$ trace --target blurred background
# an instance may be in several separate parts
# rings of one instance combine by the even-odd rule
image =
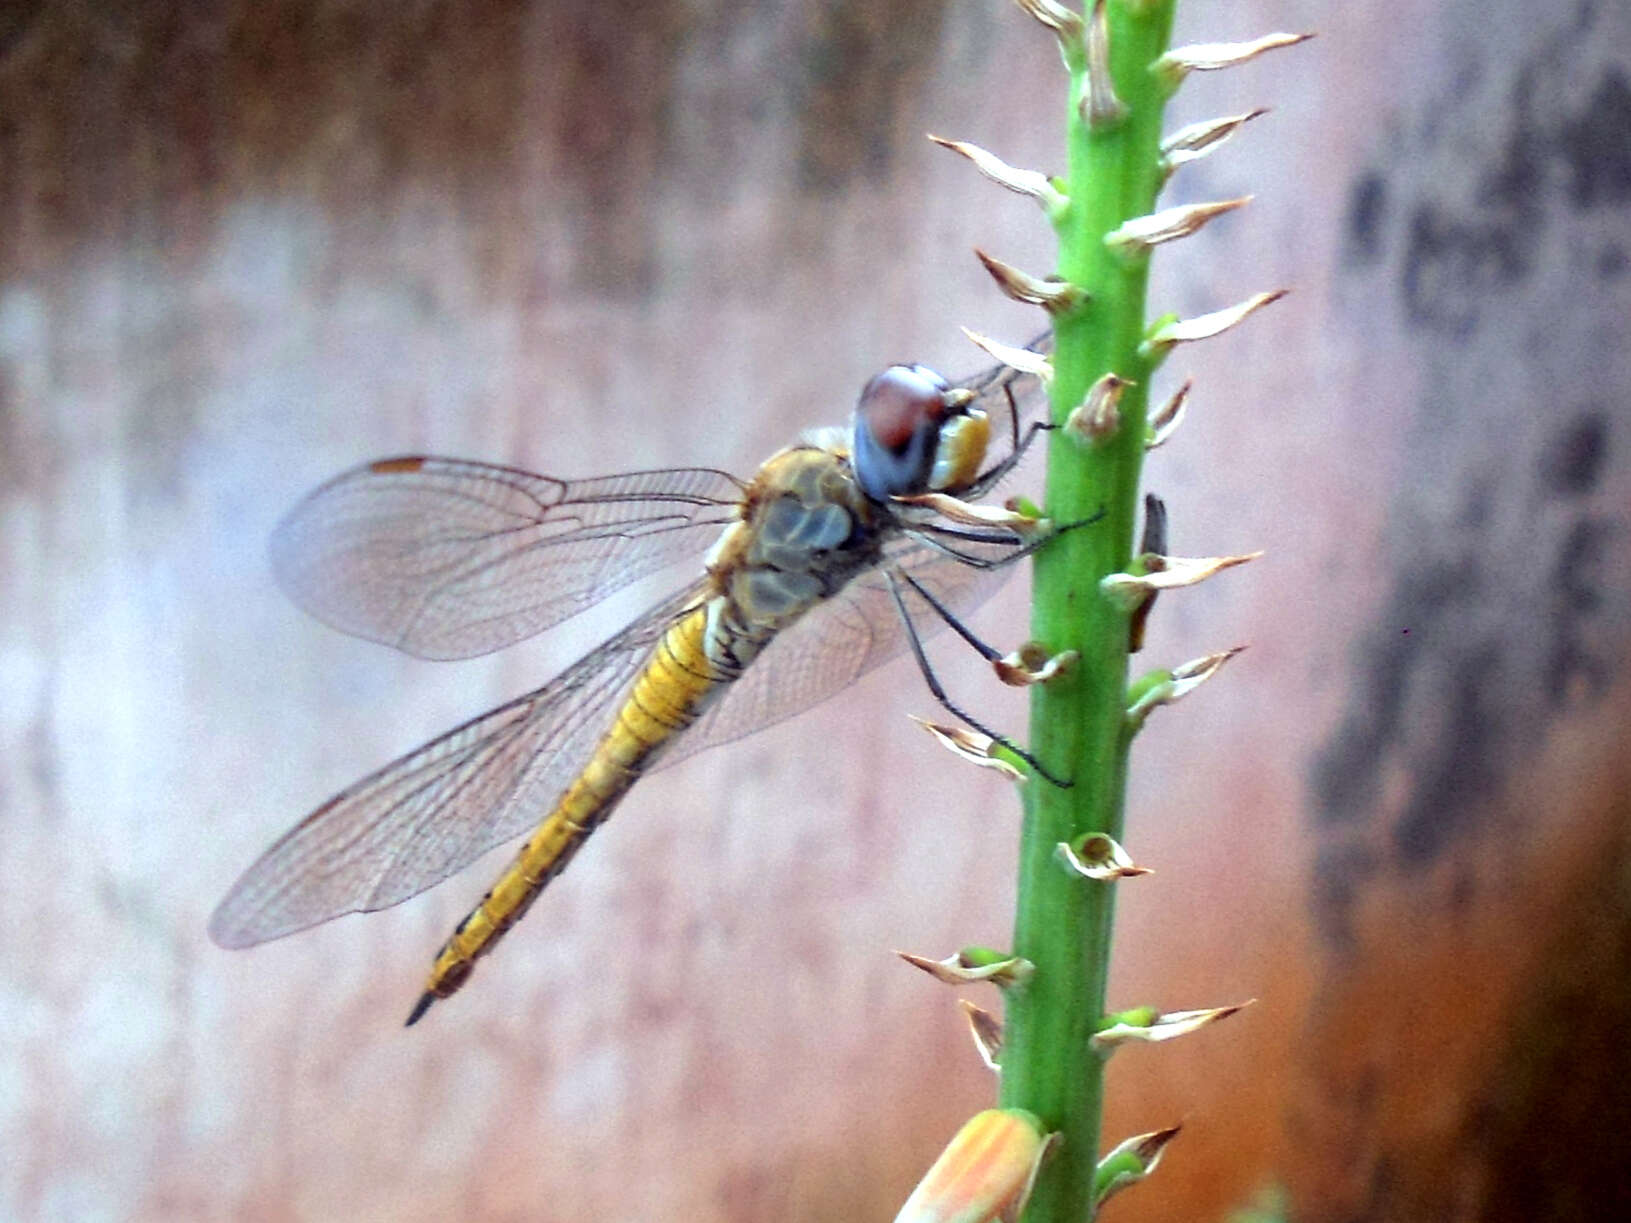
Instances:
[[[594,3],[122,2],[0,7],[0,1151],[3,1219],[887,1220],[960,1121],[993,1099],[951,992],[891,956],[1007,940],[1018,809],[1003,782],[951,766],[905,717],[932,704],[901,663],[814,712],[648,781],[459,997],[402,1030],[431,955],[504,855],[389,913],[349,918],[250,952],[221,952],[204,935],[209,909],[260,849],[335,790],[441,730],[546,679],[640,604],[473,663],[419,663],[304,618],[271,583],[264,544],[278,517],[315,483],[364,459],[425,450],[572,476],[677,463],[747,470],[806,426],[842,422],[862,381],[890,360],[922,360],[957,376],[984,366],[957,326],[1023,341],[1041,322],[991,289],[972,246],[1041,273],[1052,254],[1042,217],[924,139],[925,131],[976,141],[1021,166],[1059,168],[1062,76],[1050,38],[999,0]],[[1181,554],[1267,550],[1262,562],[1158,605],[1145,666],[1249,643],[1221,679],[1153,721],[1136,746],[1129,846],[1159,873],[1123,888],[1113,1000],[1178,1008],[1259,999],[1241,1018],[1175,1045],[1124,1052],[1113,1065],[1106,1139],[1184,1121],[1159,1175],[1109,1208],[1120,1220],[1219,1219],[1276,1191],[1299,1219],[1612,1219],[1631,1211],[1631,925],[1626,672],[1631,592],[1631,13],[1621,4],[1459,0],[1372,5],[1182,3],[1179,42],[1317,29],[1316,42],[1186,84],[1171,125],[1268,104],[1274,110],[1171,184],[1170,202],[1255,195],[1254,205],[1158,257],[1152,308],[1194,315],[1282,285],[1292,296],[1228,336],[1174,355],[1155,394],[1195,376],[1189,424],[1147,464]],[[996,722],[1022,727],[1023,706],[941,644],[948,682]],[[1022,578],[975,621],[997,643],[1024,638]]]

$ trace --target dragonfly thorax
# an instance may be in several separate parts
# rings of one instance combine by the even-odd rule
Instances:
[[[990,426],[984,412],[969,409],[969,393],[951,388],[939,374],[923,365],[895,365],[873,377],[862,390],[854,415],[852,458],[856,477],[868,497],[876,502],[933,491],[956,492],[972,483],[984,459]]]
[[[757,647],[818,603],[836,594],[850,578],[875,562],[881,542],[880,530],[889,520],[863,493],[845,456],[839,451],[806,444],[785,449],[765,462],[747,488],[739,520],[727,528],[708,555],[707,567],[717,593],[711,602],[709,650],[745,663]]]

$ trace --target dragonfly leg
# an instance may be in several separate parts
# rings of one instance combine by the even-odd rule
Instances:
[[[1010,547],[1019,547],[1023,541],[1011,532],[1003,530],[993,530],[989,531],[930,522],[916,525],[911,529],[915,533],[925,532],[946,538],[969,542]]]
[[[886,569],[885,574],[915,660],[926,684],[938,703],[949,713],[976,731],[986,735],[1026,763],[1035,773],[1059,788],[1070,788],[1074,782],[1057,777],[1032,755],[1007,737],[992,730],[970,715],[951,700],[936,676],[928,659],[918,632],[902,595],[896,573],[893,569]],[[972,644],[983,651],[990,648],[980,643],[952,618],[947,621]],[[918,583],[907,578],[908,582],[921,593],[926,593]],[[936,602],[930,598],[930,605],[945,614]]]
[[[979,638],[923,585],[908,573],[900,571],[897,576],[909,585],[939,616],[952,630],[989,662],[997,662],[1003,657],[1002,653]]]
[[[1102,508],[1089,517],[1058,525],[1041,535],[1021,542],[1008,535],[965,530],[936,524],[925,524],[913,527],[908,533],[914,538],[938,551],[974,568],[988,570],[1005,566],[1032,554],[1061,534],[1095,523],[1104,517],[1106,511]],[[1013,550],[1000,556],[989,557],[963,551],[937,539],[936,535],[972,542],[1009,545]]]
[[[988,470],[977,477],[968,493],[969,497],[979,497],[1003,479],[1021,462],[1038,435],[1059,427],[1049,421],[1036,421],[1031,423],[1021,436],[1015,416],[1014,439],[1010,452]]]

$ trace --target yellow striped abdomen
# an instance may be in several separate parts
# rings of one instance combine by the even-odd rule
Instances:
[[[666,630],[587,765],[522,847],[511,865],[449,938],[437,956],[426,989],[407,1022],[413,1024],[435,999],[451,996],[465,981],[476,963],[524,913],[549,881],[561,872],[591,832],[603,822],[638,777],[652,753],[699,716],[710,697],[735,678],[735,672],[711,662],[706,651],[709,611],[705,604],[686,613]]]

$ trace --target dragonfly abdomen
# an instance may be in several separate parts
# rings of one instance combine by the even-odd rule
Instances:
[[[704,712],[709,702],[739,674],[739,669],[713,662],[706,645],[710,619],[707,604],[687,612],[665,631],[590,760],[521,848],[506,871],[456,929],[437,955],[426,990],[407,1022],[414,1023],[435,999],[448,997],[464,984],[476,963],[528,909],[547,884],[561,872],[588,837],[607,818],[659,749]]]

